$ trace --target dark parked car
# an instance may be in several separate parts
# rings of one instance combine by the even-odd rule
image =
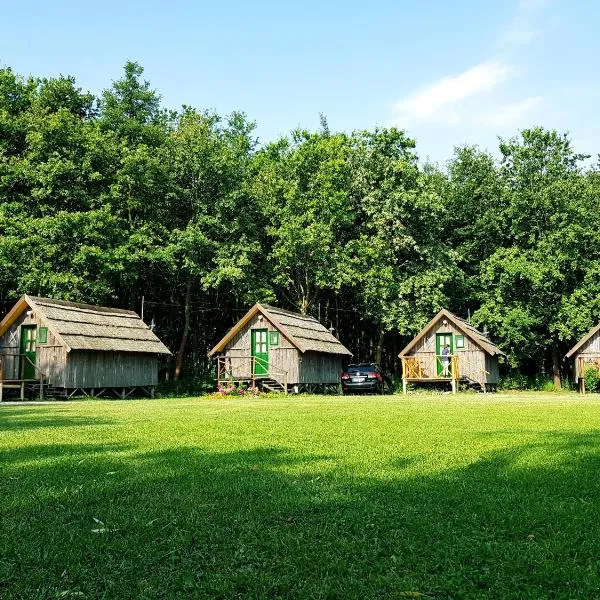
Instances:
[[[360,364],[353,364],[349,365],[341,376],[341,382],[343,394],[362,392],[367,392],[383,394],[387,391],[391,391],[391,381],[384,374],[376,363],[364,363]]]

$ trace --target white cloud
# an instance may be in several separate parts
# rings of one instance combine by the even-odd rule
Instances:
[[[398,125],[404,126],[408,123],[416,121],[435,121],[450,124],[457,124],[463,120],[460,108],[460,103],[473,96],[493,89],[512,75],[514,70],[510,67],[498,61],[489,61],[477,65],[458,75],[446,77],[424,88],[409,95],[395,104],[394,109],[394,122]]]
[[[535,109],[540,107],[543,102],[543,97],[531,97],[519,102],[497,106],[492,112],[475,116],[473,120],[477,123],[486,125],[501,126],[517,123],[520,119],[524,117]]]

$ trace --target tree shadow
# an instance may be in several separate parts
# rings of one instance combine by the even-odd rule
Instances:
[[[596,431],[584,435],[556,432],[517,447],[492,451],[471,464],[435,472],[411,470],[421,464],[409,457],[396,456],[379,476],[360,476],[326,456],[295,453],[277,446],[218,452],[191,447],[141,452],[132,447],[72,446],[73,458],[65,470],[62,447],[49,448],[47,456],[56,458],[33,466],[15,466],[22,478],[17,482],[2,478],[0,587],[7,597],[55,598],[65,592],[96,598],[399,598],[416,591],[433,598],[588,598],[599,597],[600,526],[596,515],[600,499],[600,451]]]
[[[100,418],[94,418],[87,416],[68,416],[62,413],[59,408],[50,417],[46,408],[42,407],[38,408],[33,406],[21,407],[11,406],[0,409],[0,431],[10,431],[41,428],[53,428],[109,425],[115,422],[104,417]]]

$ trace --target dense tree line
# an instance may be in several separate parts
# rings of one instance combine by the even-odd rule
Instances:
[[[600,172],[576,152],[567,135],[534,127],[500,143],[500,161],[475,147],[459,147],[444,169],[418,162],[415,142],[398,129],[332,133],[323,117],[319,132],[302,130],[263,146],[257,145],[253,124],[240,112],[225,117],[185,106],[179,111],[165,110],[137,63],[127,63],[123,76],[97,98],[79,89],[73,77],[21,78],[9,68],[0,69],[0,300],[4,310],[22,293],[140,309],[143,297],[145,317],[174,352],[170,374],[203,372],[208,367],[207,350],[257,300],[316,315],[353,351],[357,360],[378,360],[397,371],[397,351],[442,306],[487,329],[508,354],[510,367],[528,373],[568,374],[562,358],[567,347],[600,319]]]

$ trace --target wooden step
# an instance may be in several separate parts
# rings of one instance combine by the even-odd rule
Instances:
[[[285,386],[276,380],[271,378],[269,379],[261,379],[261,387],[269,391],[274,392],[285,392]]]

